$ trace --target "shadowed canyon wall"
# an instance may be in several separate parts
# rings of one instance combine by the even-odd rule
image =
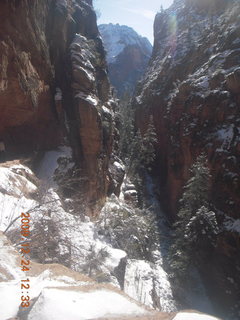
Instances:
[[[154,32],[155,38],[152,58],[146,74],[138,88],[134,103],[136,111],[136,123],[143,133],[146,129],[150,115],[153,115],[154,121],[158,136],[157,159],[154,169],[159,175],[163,203],[171,219],[174,220],[179,207],[178,201],[182,194],[184,185],[189,178],[189,169],[199,155],[203,152],[207,155],[209,167],[211,171],[211,184],[210,197],[218,216],[218,220],[222,230],[218,237],[218,244],[214,256],[203,262],[202,271],[211,294],[223,308],[232,310],[239,294],[240,242],[239,234],[240,182],[240,68],[240,5],[238,1],[217,0],[211,1],[175,0],[173,5],[168,9],[156,15],[154,26]]]

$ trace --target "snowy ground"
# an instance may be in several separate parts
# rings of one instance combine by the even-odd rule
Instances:
[[[70,291],[64,288],[60,289],[51,288],[47,288],[42,291],[41,295],[32,309],[28,318],[30,320],[67,320],[65,319],[74,320],[94,319],[108,317],[132,315],[141,315],[146,314],[146,310],[130,301],[125,297],[119,294],[109,290],[97,290],[88,292],[74,291]]]
[[[217,318],[207,315],[203,314],[193,313],[181,312],[179,313],[175,316],[173,320],[218,320]]]
[[[110,286],[105,284],[101,285],[95,283],[90,279],[80,274],[72,272],[71,270],[57,264],[51,265],[42,265],[31,262],[31,271],[29,274],[20,270],[20,259],[18,254],[13,248],[4,235],[0,233],[0,304],[0,320],[6,320],[18,316],[27,320],[81,320],[106,318],[111,319],[122,317],[131,319],[136,316],[141,320],[141,316],[151,319],[156,315],[138,304],[117,290]],[[21,286],[22,280],[27,278],[29,279],[30,288],[27,293],[31,298],[31,305],[33,307],[28,309],[20,307],[22,292]],[[195,313],[180,312],[173,320],[217,320],[216,318]],[[165,313],[163,319],[168,320],[172,320],[173,314],[169,315],[169,319]],[[162,319],[162,315],[160,312],[157,319]],[[32,300],[36,298],[35,302]]]
[[[123,315],[139,315],[146,314],[147,310],[141,307],[131,300],[109,286],[103,286],[95,284],[94,282],[79,274],[70,275],[72,271],[60,265],[39,265],[35,263],[31,262],[31,275],[20,270],[20,259],[18,254],[8,242],[3,234],[0,234],[0,279],[3,279],[0,283],[0,320],[6,320],[17,315],[21,301],[22,291],[21,286],[22,280],[28,278],[30,286],[28,291],[24,292],[24,296],[29,295],[31,299],[38,298],[26,319],[39,320],[75,320],[99,318],[108,316]]]
[[[58,168],[58,160],[63,157],[64,158],[69,160],[70,165],[66,170],[71,167],[71,163],[73,166],[73,162],[71,162],[72,152],[71,153],[71,148],[66,146],[62,146],[56,150],[52,150],[45,153],[43,157],[42,161],[41,161],[37,171],[37,176],[42,180],[48,182],[52,187],[53,183],[53,178],[55,170]]]
[[[96,272],[105,275],[115,287],[120,287],[115,272],[122,259],[126,258],[126,271],[124,281],[124,289],[129,296],[150,307],[165,311],[174,311],[175,308],[170,285],[167,274],[163,269],[161,252],[154,252],[155,264],[144,260],[135,260],[127,258],[125,250],[115,249],[104,237],[99,235],[99,226],[86,218],[84,222],[78,217],[72,215],[64,209],[64,199],[59,199],[53,177],[55,171],[59,165],[59,157],[67,159],[67,167],[71,166],[71,153],[68,147],[60,150],[54,150],[46,153],[39,167],[38,176],[48,186],[40,203],[32,198],[38,190],[38,181],[30,169],[20,164],[10,164],[0,168],[1,185],[0,190],[0,230],[4,231],[11,222],[23,212],[31,211],[31,229],[32,235],[39,227],[39,221],[43,221],[43,228],[38,231],[44,235],[43,242],[37,245],[45,251],[49,248],[45,234],[51,234],[50,225],[52,224],[57,231],[56,235],[57,249],[57,261],[69,256],[69,265],[71,269],[80,272],[92,269],[87,264],[92,260],[96,262],[96,258],[101,250],[107,253],[106,257],[98,266]],[[26,319],[41,320],[53,319],[65,320],[94,319],[104,317],[117,317],[125,315],[138,316],[145,314],[147,310],[108,285],[101,285],[93,284],[92,280],[71,275],[71,270],[57,264],[38,265],[32,261],[32,270],[28,277],[31,284],[29,295],[37,300]],[[0,233],[0,320],[6,320],[17,315],[21,301],[21,280],[27,277],[21,269],[19,256],[9,244],[4,236]],[[108,211],[108,218],[111,218],[111,209],[126,205],[122,196],[120,200],[109,199],[105,207]],[[19,233],[20,219],[17,219],[8,231]],[[175,320],[189,320],[189,313],[177,316]],[[197,314],[192,320],[213,320],[214,318],[201,317]]]
[[[45,184],[45,188],[44,193],[39,201],[32,200],[32,194],[37,192],[37,186],[31,182],[28,178],[34,176],[33,172],[28,168],[21,165],[9,165],[9,167],[0,167],[1,188],[0,189],[0,230],[4,231],[14,219],[20,217],[21,212],[30,212],[31,216],[30,228],[31,226],[32,236],[39,232],[43,234],[43,242],[39,244],[39,249],[45,251],[48,246],[46,236],[52,232],[51,226],[54,226],[56,241],[58,244],[56,249],[57,259],[54,261],[64,260],[66,255],[70,256],[68,265],[74,270],[81,272],[83,268],[90,269],[86,265],[90,256],[94,261],[94,254],[96,257],[101,250],[107,253],[107,257],[97,271],[106,275],[113,284],[119,286],[116,278],[113,274],[115,269],[126,255],[124,251],[116,249],[98,237],[97,228],[87,217],[85,222],[81,220],[80,216],[75,216],[67,212],[63,207],[63,200],[58,197],[54,180],[54,173],[59,165],[59,158],[64,158],[68,160],[66,170],[72,165],[71,158],[71,150],[67,147],[63,147],[58,150],[46,152],[39,166],[37,172],[41,182],[38,184]],[[8,230],[12,232],[15,230],[19,238],[20,223],[20,219],[17,219]]]

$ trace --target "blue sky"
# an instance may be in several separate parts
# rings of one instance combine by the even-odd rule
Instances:
[[[94,0],[94,7],[100,11],[101,15],[98,20],[98,24],[107,23],[118,23],[121,25],[127,25],[131,27],[136,30],[139,34],[148,38],[153,43],[153,25],[155,14],[160,10],[161,4],[164,8],[168,8],[172,4],[173,0]]]

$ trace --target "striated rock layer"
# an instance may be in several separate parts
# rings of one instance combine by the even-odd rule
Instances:
[[[203,152],[207,155],[209,166],[211,170],[211,199],[219,215],[219,223],[222,227],[215,254],[206,262],[202,272],[209,285],[209,291],[216,301],[219,309],[229,309],[228,317],[234,309],[239,309],[237,298],[239,294],[239,273],[240,263],[239,259],[240,241],[239,235],[240,182],[240,170],[239,166],[240,156],[240,68],[240,5],[238,1],[217,0],[213,1],[175,0],[173,5],[169,9],[157,14],[154,25],[154,32],[155,38],[152,59],[144,79],[139,87],[135,100],[136,116],[136,124],[142,131],[146,130],[149,116],[153,115],[158,137],[156,169],[159,173],[165,206],[171,218],[175,219],[178,208],[178,201],[182,194],[182,187],[189,177],[189,169],[199,155]]]
[[[109,83],[107,77],[104,52],[96,23],[96,16],[93,10],[91,0],[24,0],[22,1],[2,1],[0,5],[0,132],[0,141],[4,142],[6,148],[7,156],[13,158],[30,152],[55,148],[68,139],[73,147],[76,162],[81,165],[82,173],[87,179],[84,187],[89,201],[94,205],[100,199],[105,197],[108,187],[108,163],[112,147],[113,125],[113,117],[112,108],[114,104],[109,94]]]

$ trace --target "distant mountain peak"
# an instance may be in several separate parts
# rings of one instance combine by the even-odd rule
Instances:
[[[107,59],[109,70],[109,77],[112,84],[117,90],[119,96],[120,96],[127,92],[132,93],[134,91],[137,81],[139,81],[145,71],[147,65],[152,53],[152,46],[148,39],[140,35],[132,28],[128,26],[109,23],[111,24],[103,24],[99,26],[99,30],[102,36],[105,49],[107,53]]]
[[[99,29],[101,34],[103,38],[104,45],[107,52],[107,59],[108,63],[112,63],[121,52],[129,45],[134,45],[139,47],[142,51],[142,52],[150,57],[152,50],[152,46],[150,42],[147,38],[140,35],[132,28],[128,26],[124,25],[114,24],[110,23],[108,24],[103,24],[99,25]]]

